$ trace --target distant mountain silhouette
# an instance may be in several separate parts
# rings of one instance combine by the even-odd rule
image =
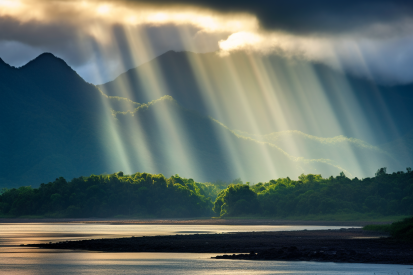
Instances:
[[[254,133],[268,134],[274,132],[289,130],[297,130],[313,135],[328,137],[342,135],[361,139],[377,145],[393,140],[413,128],[413,85],[404,85],[389,87],[377,85],[371,81],[340,73],[324,65],[287,59],[275,56],[269,57],[265,65],[270,73],[267,77],[258,69],[247,54],[235,53],[223,58],[214,53],[199,54],[188,52],[178,52],[170,51],[134,69],[129,70],[112,81],[99,86],[105,94],[127,97],[136,102],[148,102],[160,96],[152,89],[148,88],[151,72],[156,72],[161,78],[156,80],[166,87],[166,94],[172,96],[182,106],[216,118],[232,129]],[[271,82],[276,88],[277,106],[267,107],[267,89],[262,80]],[[275,124],[280,119],[271,113],[271,108],[282,108],[283,115],[289,123],[288,128]],[[212,103],[215,113],[209,108],[207,96],[215,92],[213,97],[219,99]],[[206,79],[212,91],[205,91],[205,85],[201,82]],[[251,119],[251,111],[256,121],[252,123],[245,123]],[[200,68],[201,73],[194,72],[193,67]],[[246,109],[243,100],[248,104],[251,110]]]
[[[105,96],[93,85],[86,82],[62,60],[50,54],[43,54],[21,68],[13,68],[1,61],[0,68],[3,77],[0,83],[2,107],[0,117],[1,121],[0,142],[1,149],[0,172],[1,186],[37,185],[60,176],[69,178],[85,175],[107,173],[126,169],[121,159],[127,159],[128,165],[133,171],[145,171],[169,175],[179,173],[184,176],[193,177],[198,176],[197,180],[214,181],[218,179],[229,180],[242,176],[246,180],[255,181],[266,180],[270,177],[297,175],[304,172],[326,172],[337,175],[341,169],[322,162],[298,162],[277,148],[238,136],[220,123],[191,111],[182,108],[170,97],[163,98],[149,104],[142,105],[123,98]],[[178,130],[174,140],[169,129],[159,122],[167,117],[174,117],[186,131]],[[182,155],[178,155],[176,140],[183,140],[185,149],[193,158],[183,161]],[[263,152],[268,152],[269,158],[276,166],[272,169],[262,165]],[[116,139],[111,136],[111,131],[116,131],[125,154],[117,153]],[[235,155],[230,155],[226,146],[222,141],[225,137]],[[140,137],[148,141],[145,148],[139,148]],[[171,160],[171,154],[177,154],[176,161]],[[187,166],[188,162],[197,164],[191,168]],[[111,123],[115,126],[112,130],[108,127]],[[143,151],[147,151],[150,155],[143,155]],[[116,120],[110,113],[116,113]],[[137,137],[137,131],[144,135]],[[135,127],[138,120],[139,128]]]
[[[171,53],[161,56],[159,60],[171,56],[165,64],[155,69],[164,71],[168,79],[166,85],[171,82],[187,90],[179,91],[171,84],[171,96],[158,97],[146,91],[131,93],[129,98],[121,92],[133,92],[134,90],[120,91],[102,86],[108,94],[102,93],[98,87],[86,82],[61,59],[46,52],[19,69],[11,66],[0,60],[0,187],[31,185],[35,186],[62,176],[69,179],[92,174],[112,173],[118,171],[161,173],[167,176],[178,174],[184,177],[192,177],[198,181],[230,180],[241,177],[245,181],[257,182],[279,177],[296,177],[302,173],[317,173],[327,177],[343,171],[350,176],[369,176],[374,165],[386,165],[391,161],[387,155],[375,147],[360,141],[352,148],[364,156],[363,161],[372,163],[360,165],[357,171],[354,165],[347,165],[346,157],[340,158],[336,153],[345,154],[345,148],[338,144],[325,144],[307,136],[291,137],[302,152],[297,155],[284,145],[282,139],[266,136],[258,136],[238,132],[207,116],[208,109],[201,98],[202,94],[192,89],[196,86],[190,67],[180,66],[171,69],[169,62],[175,64],[186,57],[187,53]],[[231,91],[217,107],[221,108],[231,101],[235,91]],[[132,70],[122,77],[137,74]],[[226,74],[218,69],[217,74]],[[236,115],[244,113],[239,109]]]
[[[102,173],[108,171],[99,137],[100,129],[103,125],[100,118],[105,110],[101,102],[102,96],[100,91],[93,85],[87,83],[62,60],[50,54],[46,53],[41,55],[21,68],[15,68],[1,63],[0,98],[1,105],[0,112],[0,179],[1,185],[35,185],[62,176],[72,177],[94,173]]]
[[[121,130],[122,144],[128,149],[123,157],[128,159],[130,163],[134,164],[133,170],[156,171],[162,171],[168,175],[176,173],[193,177],[202,181],[210,181],[216,179],[229,180],[240,177],[244,180],[253,182],[264,181],[269,178],[285,177],[305,173],[322,173],[326,175],[336,175],[344,169],[336,165],[332,165],[328,160],[315,160],[292,157],[281,149],[268,143],[260,142],[237,134],[218,122],[195,112],[180,107],[172,97],[167,96],[143,105],[132,112],[117,114],[118,126]],[[137,144],[136,137],[136,130],[145,133],[145,137],[153,157],[155,166],[151,166],[148,158],[139,154],[139,147],[136,151],[130,150]],[[172,117],[180,127],[176,130],[179,142],[175,139],[173,130],[159,123],[156,118],[166,115]],[[173,154],[172,159],[168,159],[171,152]],[[179,148],[178,142],[185,146]]]

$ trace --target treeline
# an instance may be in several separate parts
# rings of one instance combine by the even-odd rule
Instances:
[[[230,216],[257,216],[280,217],[292,217],[312,215],[363,214],[394,215],[413,215],[413,173],[409,167],[406,172],[399,172],[390,174],[386,174],[386,168],[380,168],[374,177],[360,180],[358,178],[348,179],[343,172],[337,177],[323,178],[319,175],[301,175],[298,180],[292,180],[288,177],[257,184],[251,186],[243,184],[231,185],[220,193],[214,204],[214,212],[221,217]]]
[[[39,188],[23,187],[3,190],[0,199],[0,213],[3,217],[30,216],[57,217],[113,217],[119,215],[123,215],[131,217],[191,217],[212,216],[213,201],[221,190],[229,185],[225,183],[212,184],[195,182],[191,179],[185,179],[176,175],[167,179],[162,175],[154,175],[146,173],[138,173],[131,175],[124,175],[120,172],[114,174],[75,178],[69,182],[61,177],[52,182],[45,184],[41,184]]]
[[[200,183],[193,180],[182,178],[178,175],[167,178],[160,174],[137,173],[132,175],[125,175],[121,172],[113,174],[76,178],[68,182],[63,177],[46,184],[41,184],[39,188],[24,187],[2,190],[0,197],[0,216],[5,217],[31,216],[44,217],[69,217],[73,218],[90,217],[186,217],[218,216],[225,217],[275,217],[279,218],[352,214],[392,216],[413,214],[413,173],[409,167],[406,172],[387,174],[385,168],[380,168],[374,177],[360,180],[358,178],[348,179],[343,172],[337,177],[324,178],[315,174],[302,175],[296,180],[283,178],[253,185],[245,184],[239,179],[232,182]]]
[[[413,242],[413,217],[409,217],[411,218],[406,218],[400,221],[394,222],[392,224],[376,225],[378,224],[371,225],[367,225],[362,228],[365,230],[369,230],[374,231],[385,232],[390,233],[391,236],[397,239],[407,240],[408,241]]]

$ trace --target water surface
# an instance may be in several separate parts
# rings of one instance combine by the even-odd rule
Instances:
[[[298,230],[337,229],[346,227],[326,226],[232,225],[188,225],[124,224],[54,223],[6,223],[0,225],[0,274],[15,274],[20,275],[47,274],[100,274],[104,275],[121,274],[225,274],[303,274],[308,275],[319,274],[350,274],[359,275],[376,274],[413,275],[413,266],[399,265],[357,264],[302,262],[265,261],[229,260],[222,260],[210,259],[217,254],[197,253],[111,253],[40,249],[36,248],[20,247],[21,244],[78,239],[105,238],[139,236],[167,235],[176,234],[242,232],[255,231],[277,231]]]
[[[172,224],[123,224],[81,223],[0,223],[0,246],[13,245],[71,240],[85,239],[130,237],[183,234],[221,233],[236,232],[245,232],[305,230],[322,230],[348,228],[343,226],[316,226],[260,225],[204,225]]]

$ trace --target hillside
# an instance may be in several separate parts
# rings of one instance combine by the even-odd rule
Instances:
[[[155,94],[145,89],[146,97],[133,96],[129,98],[120,96],[124,89],[105,95],[98,87],[86,82],[62,60],[50,54],[43,54],[21,68],[14,68],[0,60],[0,105],[0,188],[27,185],[37,186],[62,176],[69,180],[76,177],[120,171],[130,174],[138,172],[161,173],[168,177],[175,174],[205,182],[213,182],[219,180],[230,181],[236,178],[251,182],[266,181],[271,178],[288,177],[296,178],[303,173],[321,174],[324,178],[344,171],[347,176],[369,177],[380,167],[399,169],[396,160],[380,149],[360,140],[343,138],[328,139],[292,131],[266,135],[252,135],[233,130],[228,125],[206,115],[200,104],[199,93],[193,92],[192,96],[176,93],[177,97],[160,95],[162,79],[152,79],[148,87],[159,88]],[[216,105],[216,109],[223,108],[241,119],[246,110],[240,108],[233,113],[234,103],[229,104],[236,91],[229,90]],[[178,82],[180,70],[174,70],[178,75],[168,76]],[[178,59],[184,54],[167,53]],[[262,114],[258,104],[255,113]],[[192,108],[184,105],[193,102]],[[169,70],[167,65],[161,70]]]
[[[378,85],[368,80],[347,75],[320,64],[273,56],[261,57],[236,52],[222,58],[215,53],[200,54],[188,52],[176,52],[170,51],[154,59],[122,74],[114,80],[99,86],[103,92],[109,95],[125,97],[137,102],[148,102],[169,94],[182,106],[218,120],[232,129],[260,135],[283,131],[296,130],[319,137],[332,137],[342,135],[363,140],[375,145],[392,141],[413,128],[413,111],[410,107],[413,103],[413,85],[402,85],[390,87]]]
[[[407,166],[412,167],[413,165],[413,130],[412,130],[407,133],[401,137],[388,143],[381,145],[380,147],[387,152],[391,154],[396,158],[407,165]]]
[[[113,102],[112,106],[118,110],[125,110],[132,109],[139,105],[125,99],[107,98],[93,85],[86,82],[62,60],[49,53],[44,53],[21,68],[14,68],[0,60],[0,73],[2,77],[0,81],[0,186],[38,185],[42,182],[50,181],[61,176],[72,178],[76,176],[110,172],[110,168],[107,164],[107,156],[104,149],[105,139],[102,134],[106,126],[106,116],[108,112],[104,105]]]
[[[203,181],[228,180],[241,177],[245,180],[256,181],[278,176],[297,175],[307,170],[311,172],[317,167],[327,167],[328,173],[337,173],[338,169],[322,162],[313,164],[304,163],[298,164],[280,150],[237,136],[225,127],[211,119],[181,108],[171,99],[167,98],[143,105],[123,98],[106,96],[93,85],[87,83],[62,60],[50,54],[43,54],[23,67],[14,69],[1,61],[1,72],[4,77],[0,82],[2,108],[0,115],[1,119],[0,144],[2,153],[0,176],[1,186],[38,185],[62,176],[69,179],[82,175],[109,173],[121,170],[130,172],[145,171],[170,175],[178,173],[188,177],[199,176]],[[139,106],[132,117],[130,113],[117,113],[117,120],[111,113],[132,110]],[[263,165],[265,157],[270,163]]]
[[[95,173],[102,173],[106,171],[106,166],[99,133],[102,126],[100,118],[101,114],[104,110],[101,103],[102,94],[92,85],[87,83],[62,60],[55,57],[51,54],[42,54],[37,58],[20,68],[11,67],[3,63],[1,67],[0,95],[1,99],[0,120],[0,151],[2,152],[0,162],[0,181],[2,186],[37,185],[44,181],[51,180],[60,176],[71,176]]]
[[[370,176],[374,174],[378,167],[385,167],[394,172],[398,167],[411,163],[406,160],[401,158],[397,155],[396,150],[385,150],[367,143],[361,140],[342,136],[338,136],[331,138],[322,138],[306,134],[299,131],[282,131],[264,135],[253,135],[243,132],[238,132],[239,135],[248,136],[259,141],[264,141],[278,147],[290,155],[296,157],[302,157],[306,159],[328,159],[332,162],[356,175]]]
[[[219,179],[228,181],[239,177],[246,181],[256,182],[275,177],[298,175],[305,172],[320,173],[331,175],[339,173],[343,168],[331,165],[328,160],[311,160],[292,157],[278,147],[238,135],[217,121],[181,107],[169,95],[148,104],[143,104],[133,112],[117,113],[117,126],[120,130],[121,143],[124,149],[121,158],[131,165],[131,171],[141,170],[150,172],[159,171],[167,175],[177,173],[186,177],[192,177],[204,181],[212,181]],[[122,159],[117,159],[114,164],[121,168]],[[137,133],[145,133],[143,137]]]
[[[128,176],[120,172],[115,174],[75,178],[69,182],[61,177],[47,184],[43,184],[38,188],[24,187],[8,190],[0,196],[0,216],[12,216],[31,215],[56,218],[61,217],[112,217],[118,215],[123,215],[143,217],[188,217],[211,216],[212,202],[203,190],[208,186],[175,176],[168,179],[161,175],[153,175],[145,173],[138,173]]]
[[[413,198],[410,193],[413,188],[413,172],[409,171],[400,171],[388,175],[384,169],[379,169],[374,177],[362,179],[350,179],[342,175],[334,177],[324,178],[318,175],[301,175],[297,182],[288,178],[272,180],[252,186],[242,185],[230,185],[219,193],[214,206],[215,213],[224,216],[243,216],[302,217],[311,215],[315,218],[324,215],[332,215],[336,217],[342,215],[366,216],[379,214],[384,216],[397,215],[411,215],[413,211]]]

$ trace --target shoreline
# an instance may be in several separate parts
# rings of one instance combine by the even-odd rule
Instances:
[[[278,225],[282,226],[289,225],[301,225],[306,226],[310,225],[319,226],[355,226],[362,227],[369,224],[386,224],[391,223],[386,221],[325,221],[313,220],[315,221],[307,220],[288,220],[266,219],[213,219],[209,218],[203,219],[101,219],[85,218],[71,219],[67,218],[57,219],[46,218],[44,219],[22,218],[0,218],[0,223],[81,223],[104,224],[162,224],[169,225],[167,224],[198,225]]]
[[[37,247],[47,249],[63,249],[108,252],[156,252],[179,253],[213,253],[218,255],[214,259],[270,260],[332,262],[351,263],[399,264],[413,265],[413,248],[412,244],[393,239],[382,233],[367,231],[357,228],[335,230],[315,230],[293,231],[229,233],[221,234],[203,234],[136,237],[112,239],[98,239],[38,244],[21,245],[27,247]],[[236,253],[231,255],[221,255],[227,253]]]

